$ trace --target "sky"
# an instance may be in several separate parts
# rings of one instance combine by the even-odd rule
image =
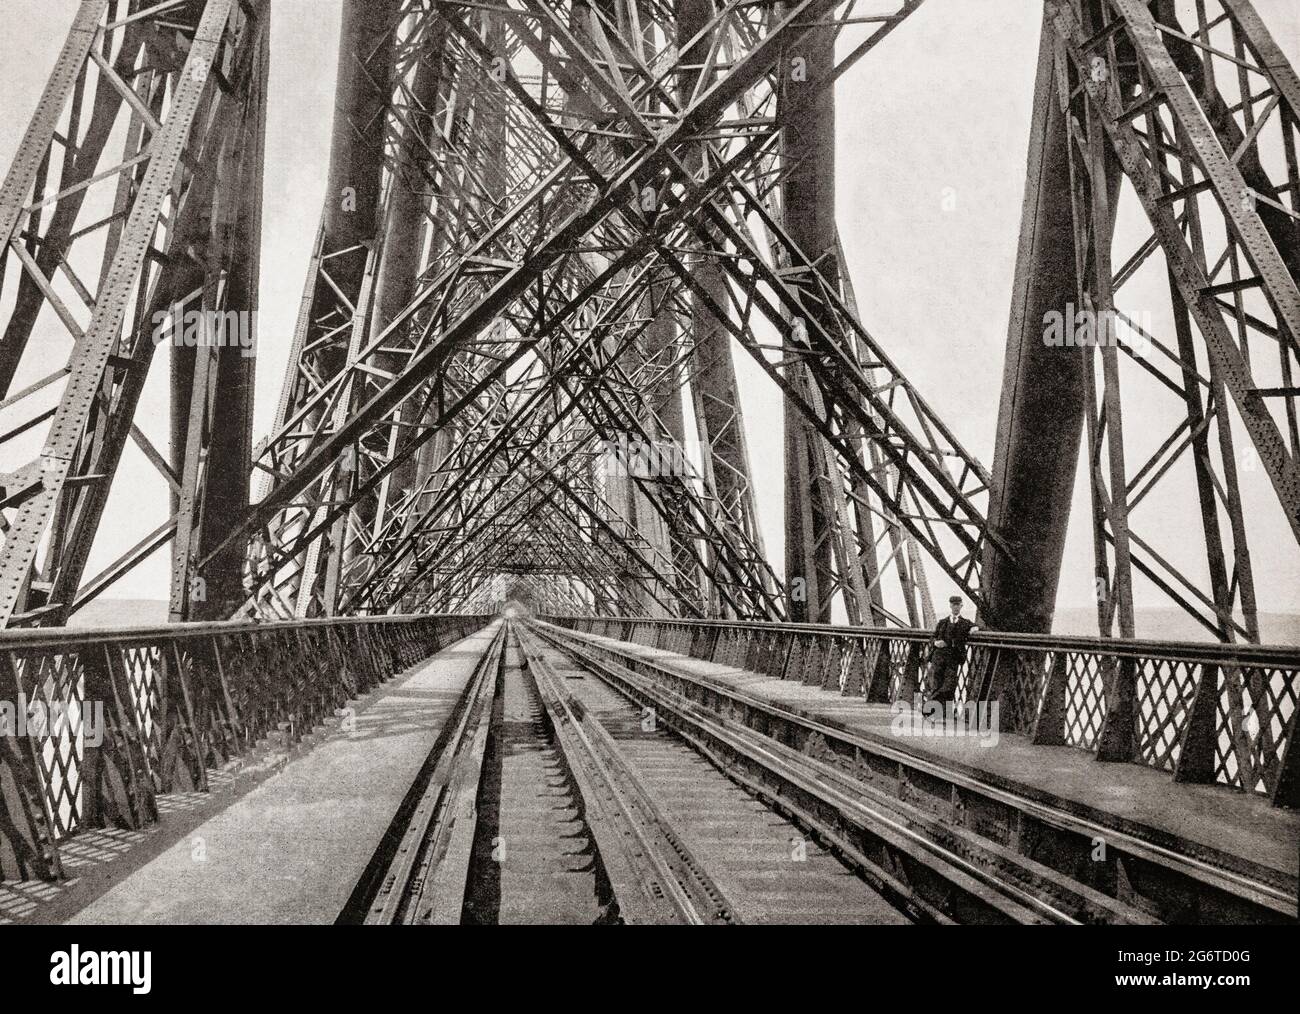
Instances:
[[[1041,5],[1033,0],[931,0],[839,82],[837,160],[840,228],[864,323],[975,456],[991,466],[1020,212]],[[272,59],[267,148],[255,439],[270,427],[324,193],[340,0],[273,0]],[[0,167],[8,165],[78,6],[73,0],[0,0],[9,30],[0,34]],[[736,355],[767,553],[779,570],[782,557],[782,457],[779,393],[739,348]],[[1253,481],[1244,490],[1263,608],[1300,612],[1300,557],[1268,482]],[[124,460],[104,524],[113,537],[98,541],[87,572],[94,573],[167,517],[165,487],[133,447]],[[1059,605],[1082,606],[1092,603],[1092,552],[1087,483],[1081,475],[1071,519]],[[157,359],[141,405],[141,427],[161,447],[167,443],[166,368]],[[1261,0],[1256,5],[1290,57],[1300,53],[1300,8],[1290,0]],[[166,554],[160,554],[116,585],[111,594],[122,597],[166,598]],[[1196,509],[1175,490],[1144,503],[1134,525],[1157,527],[1162,511],[1193,519]],[[1155,446],[1165,436],[1159,421],[1139,402],[1125,406],[1130,440]],[[1140,235],[1140,211],[1121,209],[1120,237]],[[929,570],[936,602],[950,593],[946,580],[933,565]],[[1161,604],[1159,593],[1139,582],[1138,604]],[[1205,566],[1198,550],[1180,562],[1193,571]],[[1267,552],[1275,540],[1285,540],[1283,552]]]

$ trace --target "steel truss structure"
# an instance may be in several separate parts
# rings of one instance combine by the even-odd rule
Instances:
[[[172,619],[484,611],[511,599],[553,613],[931,625],[928,566],[973,600],[987,624],[1042,633],[1050,628],[1079,446],[1087,448],[1101,633],[1134,636],[1133,581],[1138,574],[1223,640],[1260,638],[1240,474],[1258,463],[1300,541],[1297,400],[1297,77],[1247,0],[1048,0],[1045,10],[1004,390],[992,469],[972,455],[862,321],[834,219],[835,82],[879,46],[902,47],[921,0],[564,0],[345,0],[327,188],[273,429],[253,447],[249,348],[181,340],[186,314],[256,313],[270,0],[84,0],[0,193],[3,473],[0,616],[7,625],[56,625],[155,551],[170,545]],[[784,568],[769,564],[755,495],[736,352],[748,356],[784,394],[787,484]],[[171,518],[99,575],[84,573],[119,461],[131,441],[157,466],[172,494]],[[1189,574],[1162,541],[1185,526],[1142,527],[1142,504],[1164,504],[1190,459],[1207,567]],[[154,349],[171,345],[172,453],[159,453],[134,420]],[[1168,398],[1171,423],[1154,451],[1124,428],[1124,404],[1157,399]],[[1100,340],[1061,348],[1044,341],[1044,312],[1069,306],[1085,312]],[[1159,326],[1123,306],[1127,285],[1163,272]],[[1150,235],[1134,249],[1117,249],[1116,209],[1127,202],[1144,213]],[[62,337],[68,364],[49,370],[49,346]]]
[[[1274,488],[1294,536],[1300,537],[1300,437],[1296,419],[1300,249],[1296,156],[1300,83],[1250,5],[1228,1],[1212,13],[1206,3],[1195,4],[1195,21],[1183,24],[1173,3],[1048,4],[1056,35],[1055,82],[1071,137],[1069,155],[1080,307],[1102,312],[1107,331],[1088,365],[1086,441],[1093,491],[1097,579],[1110,593],[1099,596],[1101,629],[1133,637],[1132,574],[1140,570],[1223,639],[1258,640],[1256,598],[1238,476],[1237,433],[1243,433]],[[1134,530],[1133,511],[1161,481],[1180,454],[1192,456],[1210,584],[1208,592],[1170,563],[1150,533]],[[1176,405],[1176,424],[1150,457],[1126,460],[1119,357],[1126,356]],[[1173,334],[1152,335],[1115,326],[1133,319],[1123,312],[1124,288],[1154,255],[1163,260],[1172,308]],[[1150,220],[1151,237],[1120,261],[1112,255],[1116,174],[1121,174]],[[1136,333],[1151,347],[1150,355],[1135,355]]]

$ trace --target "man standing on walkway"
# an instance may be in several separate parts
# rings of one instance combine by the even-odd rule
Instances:
[[[980,629],[961,615],[964,600],[959,596],[953,596],[949,599],[950,615],[940,620],[935,629],[931,651],[930,698],[944,704],[954,701],[957,693],[959,672],[966,656],[968,635]]]

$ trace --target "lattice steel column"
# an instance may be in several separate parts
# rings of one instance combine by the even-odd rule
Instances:
[[[1296,421],[1300,292],[1297,288],[1296,139],[1300,84],[1246,1],[1198,5],[1195,27],[1181,27],[1170,4],[1155,8],[1130,0],[1082,4],[1059,1],[1047,5],[1057,44],[1058,93],[1066,102],[1075,195],[1074,228],[1082,268],[1080,308],[1099,317],[1101,371],[1088,410],[1102,630],[1108,634],[1116,617],[1122,634],[1131,631],[1133,575],[1140,573],[1219,638],[1258,638],[1250,555],[1243,523],[1233,409],[1278,497],[1296,540],[1300,543],[1300,441]],[[1174,564],[1159,537],[1169,526],[1139,532],[1133,520],[1138,504],[1177,473],[1172,466],[1186,452],[1192,460],[1210,583]],[[1123,434],[1121,386],[1132,392],[1144,378],[1163,399],[1172,393],[1171,435],[1136,469]],[[1099,179],[1109,162],[1117,166],[1147,215],[1153,236],[1132,255],[1112,267],[1102,208],[1115,203]],[[1154,253],[1162,257],[1171,292],[1174,341],[1122,312],[1125,285]]]
[[[38,457],[5,476],[3,507],[14,511],[0,558],[0,621],[54,624],[169,539],[205,498],[193,473],[182,488],[177,514],[83,589],[82,575],[123,449],[132,438],[173,485],[182,483],[131,422],[166,312],[173,304],[198,294],[181,285],[201,282],[203,309],[250,309],[226,305],[249,281],[234,261],[252,240],[222,235],[229,222],[210,223],[213,204],[251,227],[253,195],[231,194],[228,189],[258,157],[258,151],[232,152],[229,141],[259,119],[266,44],[266,3],[211,0],[181,9],[101,3],[84,3],[0,195],[0,242],[22,263],[15,305],[0,350],[0,370],[6,383],[19,372],[29,335],[42,313],[73,345],[67,367],[8,397],[7,406],[23,412],[31,395],[62,383],[57,407],[31,416],[10,438],[29,431],[45,434]],[[95,185],[117,189],[110,216],[85,211],[85,195]],[[97,245],[102,266],[98,280],[80,278],[77,252]],[[205,248],[211,239],[222,251],[213,262],[195,263],[190,247]],[[124,138],[123,158],[100,163],[112,136]],[[66,278],[77,298],[71,306],[51,281],[57,272]],[[56,165],[62,177],[56,184],[48,176]]]

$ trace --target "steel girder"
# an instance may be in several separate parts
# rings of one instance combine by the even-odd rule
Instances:
[[[20,419],[4,436],[4,545],[0,560],[0,623],[57,623],[175,535],[181,536],[172,580],[189,592],[189,549],[221,540],[246,474],[246,438],[251,422],[251,365],[237,359],[245,351],[201,341],[194,355],[179,354],[174,389],[176,420],[185,419],[185,441],[171,466],[132,423],[155,346],[162,341],[183,345],[176,312],[251,315],[256,311],[256,251],[268,29],[265,1],[187,0],[183,3],[83,2],[0,193],[0,246],[18,262],[14,303],[0,346],[0,384],[7,416]],[[175,513],[166,523],[83,587],[83,573],[123,449],[132,438],[161,472],[172,490]],[[47,339],[31,350],[28,339],[39,324],[70,344],[68,363],[52,373],[42,368]],[[209,556],[213,583],[228,598],[231,584],[230,562],[243,555],[236,539],[225,553]],[[219,377],[233,389],[221,407],[211,396]],[[85,278],[92,257],[101,261],[97,278]],[[116,138],[125,145],[120,157],[105,154]],[[236,428],[233,438],[216,429],[220,420]],[[211,466],[234,471],[214,480]]]
[[[1049,2],[1056,90],[1068,143],[1078,284],[1075,304],[1105,322],[1100,343],[1084,345],[1086,438],[1092,483],[1099,621],[1102,633],[1134,634],[1133,579],[1138,572],[1220,638],[1258,640],[1257,608],[1238,474],[1258,462],[1271,482],[1293,534],[1300,541],[1300,441],[1296,420],[1300,255],[1295,146],[1300,93],[1295,75],[1248,2],[1200,3],[1184,26],[1173,3],[1107,2]],[[1174,563],[1158,532],[1137,529],[1133,515],[1143,500],[1179,480],[1176,462],[1190,457],[1209,580]],[[1172,341],[1124,310],[1126,288],[1147,264],[1163,272],[1170,295]],[[1124,431],[1124,402],[1137,396],[1149,403],[1166,398],[1170,431],[1154,452],[1136,460]],[[1112,257],[1115,180],[1120,174],[1151,224],[1151,236],[1118,264]],[[1237,448],[1238,427],[1250,442],[1243,452]]]
[[[643,147],[623,168],[621,185],[606,185],[601,201],[570,216],[570,220],[551,232],[551,239],[541,245],[541,254],[510,268],[498,268],[502,264],[512,263],[499,257],[493,266],[503,271],[512,287],[508,295],[515,298],[545,268],[546,262],[566,256],[566,249],[582,234],[603,223],[616,208],[611,206],[610,195],[622,192],[633,176],[667,157],[667,146],[661,137],[655,144]],[[411,368],[398,375],[369,406],[363,406],[358,417],[354,416],[342,434],[336,432],[322,443],[322,453],[338,452],[346,438],[361,431],[372,412],[388,410],[414,385],[415,374],[433,374],[431,367],[437,360],[448,358],[457,343],[445,333],[437,345],[426,349],[424,356],[412,357]],[[484,239],[499,243],[506,232],[503,226],[515,226],[523,214],[536,210],[541,195],[552,195],[557,184],[569,176],[562,163],[555,171],[504,216],[504,220],[494,225]],[[716,117],[742,85],[738,84],[733,73],[726,86],[712,89],[700,97],[694,115],[702,121],[706,115]],[[643,236],[633,248],[627,251],[604,272],[605,277],[624,269],[650,248],[654,238]],[[444,295],[437,308],[445,309],[460,282],[463,264],[454,264],[441,280]],[[470,333],[474,325],[483,326],[491,311],[481,302],[457,321],[464,333]],[[499,358],[490,371],[493,377],[500,376],[509,365],[536,343],[536,337],[529,335],[503,364]],[[298,492],[302,479],[295,476],[268,495],[269,507],[279,501],[278,492],[286,498]],[[545,314],[546,323],[553,328],[584,301],[571,299],[559,305],[563,312]],[[686,137],[695,126],[695,119],[686,116],[668,133]],[[670,223],[680,220],[692,207],[684,203],[658,221]],[[398,323],[405,325],[419,307],[431,301],[432,292],[426,290],[412,309]],[[586,163],[587,159],[570,140],[563,139],[559,146]],[[762,554],[750,551],[745,554],[746,566],[752,567]],[[769,39],[760,41],[756,48],[759,52],[770,52],[773,42]],[[558,285],[544,291],[548,297],[559,296]],[[483,264],[483,254],[471,251],[468,257],[480,259],[474,263]],[[499,283],[489,295],[501,296],[501,288]],[[733,18],[742,16],[733,10],[726,16]],[[473,36],[462,31],[461,35],[473,41]],[[430,324],[444,323],[441,319],[433,319]],[[522,92],[522,87],[515,81],[514,86]],[[752,71],[756,79],[760,71]]]
[[[183,615],[187,578],[223,571],[253,535],[245,610],[272,614],[391,609],[418,602],[474,603],[505,594],[500,574],[526,572],[536,594],[602,611],[779,616],[785,611],[759,540],[729,348],[733,339],[770,375],[802,420],[800,461],[820,502],[823,584],[859,616],[886,619],[877,546],[887,532],[912,623],[929,618],[918,546],[996,622],[998,582],[981,586],[980,568],[1015,575],[1021,551],[982,505],[992,481],[862,326],[845,272],[830,270],[832,232],[783,205],[801,170],[780,143],[777,101],[789,57],[853,24],[871,26],[861,44],[813,75],[823,90],[917,9],[913,0],[864,18],[853,3],[593,4],[368,4],[374,24],[346,37],[341,110],[351,159],[332,159],[331,190],[353,185],[365,214],[332,224],[326,209],[276,429],[258,450],[263,495],[238,524],[213,526],[212,455],[238,461],[239,447],[212,444],[222,388],[239,382],[216,356],[180,358],[173,466],[146,445],[176,493],[176,515],[94,582],[77,586],[142,381],[141,313],[195,291],[209,307],[252,298],[249,237],[256,234],[256,204],[227,203],[203,156],[239,138],[241,180],[259,171],[263,5],[192,0],[158,6],[85,4],[0,198],[0,227],[21,268],[19,306],[0,347],[0,378],[14,378],[40,307],[79,340],[61,408],[25,419],[16,437],[49,422],[48,454],[6,476],[4,505],[12,512],[1,573],[9,611],[23,621],[55,620],[176,534],[173,615]],[[1156,253],[1166,260],[1175,336],[1144,361],[1122,343],[1084,350],[1085,404],[1103,628],[1132,633],[1132,571],[1144,574],[1222,637],[1258,636],[1232,423],[1239,422],[1298,534],[1296,451],[1296,78],[1245,0],[1198,3],[1188,28],[1164,0],[1061,0],[1049,3],[1048,82],[1065,133],[1079,306],[1102,311]],[[1211,588],[1177,569],[1129,517],[1184,453],[1193,462]],[[706,439],[700,470],[666,477],[602,475],[599,450],[621,435],[683,448],[682,391]],[[1119,383],[1132,387],[1133,367],[1173,396],[1179,416],[1163,445],[1135,472],[1127,468]],[[132,121],[116,206],[103,222],[76,222],[115,115],[128,107]],[[61,249],[97,226],[112,238],[98,289],[120,294],[120,315],[78,278]],[[1152,238],[1115,268],[1110,228],[1125,180],[1153,223]],[[215,203],[241,224],[215,236],[208,275],[167,255],[180,238],[205,234],[189,217]],[[3,407],[64,380],[39,377]],[[187,84],[180,56],[216,78]],[[116,344],[129,303],[137,332]],[[67,291],[94,312],[87,329]],[[163,9],[182,27],[169,45]],[[77,151],[51,158],[67,137]]]
[[[851,497],[858,524],[851,526],[847,521],[849,498],[829,445],[819,439],[814,448],[818,483],[824,502],[830,505],[824,517],[834,520],[834,525],[823,526],[816,536],[823,546],[832,546],[837,568],[826,571],[827,601],[836,588],[844,595],[848,615],[857,618],[859,600],[871,602],[869,616],[883,618],[887,615],[879,601],[878,573],[875,566],[875,548],[866,519],[870,519],[871,509],[865,494]],[[824,92],[826,84],[885,37],[916,5],[905,5],[898,15],[873,18],[880,27],[823,79],[814,78],[807,90],[814,95]],[[789,168],[772,170],[769,165],[775,160],[770,151],[758,160],[764,168],[754,174],[755,178],[767,181],[764,195],[769,212],[778,220],[781,216],[774,199],[778,191],[774,184],[789,173]],[[899,563],[910,616],[915,611],[914,604],[916,584],[910,576],[917,569],[915,547],[908,544],[909,554],[894,553]],[[720,288],[707,274],[700,284],[708,293],[707,306],[719,306]],[[738,104],[747,116],[754,118],[765,99],[743,96]],[[828,20],[824,26],[810,18],[804,25],[812,30],[807,34],[840,29],[842,21]],[[891,522],[888,527],[897,549],[904,547],[895,519],[886,506],[884,514]],[[719,55],[726,60],[729,47],[725,36],[715,37],[711,59]],[[788,261],[781,256],[779,236],[773,244],[772,261],[780,266]],[[730,398],[708,397],[703,404],[727,407]],[[726,252],[712,247],[707,240],[704,247],[713,256],[705,261],[713,267],[713,258]],[[712,384],[711,389],[726,392],[730,387],[725,382]],[[802,43],[792,46],[791,53],[803,53],[807,48]],[[699,317],[701,300],[697,299],[695,313]],[[704,320],[716,319],[712,313],[704,313]],[[725,411],[722,416],[724,423],[731,417]],[[743,474],[741,469],[731,469],[733,474]],[[845,15],[855,13],[850,6]],[[732,375],[728,367],[723,377]],[[813,392],[814,405],[819,394]],[[696,14],[702,5],[694,5]],[[680,10],[692,5],[678,5]]]
[[[624,345],[607,346],[599,341],[589,343],[599,361],[591,360],[586,344],[574,339],[564,358],[546,364],[552,379],[536,387],[533,399],[522,407],[515,421],[496,430],[495,444],[478,455],[480,465],[494,463],[510,440],[524,430],[525,413],[548,407],[541,399],[559,395],[559,406],[555,414],[535,429],[535,444],[526,451],[535,458],[535,446],[545,439],[551,449],[562,445],[550,431],[576,409],[579,435],[567,439],[568,452],[548,458],[535,480],[564,481],[556,477],[574,452],[592,448],[596,433],[632,433],[635,440],[648,441],[650,432],[640,422],[647,410],[634,395],[642,386],[635,378],[620,377]],[[696,554],[692,567],[683,570],[648,543],[640,555],[658,555],[661,563],[653,569],[679,599],[679,605],[689,614],[701,614],[708,606],[696,577],[703,562],[696,545],[701,539],[725,545],[727,536],[724,530],[684,530],[691,523],[708,525],[712,514],[677,476],[665,477],[667,482],[653,482],[624,468],[616,470],[615,478],[629,478],[650,504],[659,505],[667,495],[674,505],[655,507],[668,518],[671,531]],[[451,538],[474,538],[477,528],[448,530],[440,543],[411,552],[415,577],[433,567]],[[733,583],[724,569],[714,574],[724,600],[730,608],[744,608],[745,601],[733,597]],[[606,532],[627,552],[638,554],[627,539],[636,533],[636,526],[622,519],[615,519],[625,531],[620,535],[605,527]],[[494,485],[458,521],[464,526],[497,489]],[[619,464],[606,457],[580,466],[575,470],[580,479],[591,474],[591,465]],[[511,466],[501,471],[497,483],[503,484],[524,474]],[[440,515],[435,503],[416,527],[425,529]],[[627,340],[634,339],[646,322],[629,334]],[[607,449],[612,442],[606,435],[601,441]],[[569,491],[584,510],[588,505]],[[579,386],[571,389],[567,378],[573,378]],[[601,502],[598,493],[588,494]],[[753,567],[766,567],[760,560]]]
[[[834,88],[817,88],[819,81],[834,71],[836,30],[832,23],[813,29],[798,56],[804,73],[784,75],[776,113],[781,127],[780,219],[794,241],[807,253],[825,286],[838,289],[839,273],[836,224],[835,153],[836,110]],[[845,574],[857,583],[844,591],[850,622],[860,622],[866,591],[861,567],[843,557],[848,525],[841,478],[827,444],[792,405],[787,405],[783,420],[786,461],[785,488],[785,573],[788,586],[798,579],[806,583],[804,594],[796,596],[791,589],[791,615],[801,622],[829,623],[836,579]],[[806,399],[816,399],[819,394],[807,371],[797,364],[801,343],[794,319],[789,330],[785,349],[796,361],[789,372]],[[812,280],[791,274],[790,279],[796,285]],[[814,297],[810,309],[819,309]]]
[[[982,619],[987,625],[1034,633],[1051,633],[1067,531],[1060,519],[1070,517],[1084,420],[1085,356],[1044,343],[1044,322],[1052,312],[1061,313],[1077,296],[1077,279],[1066,121],[1058,90],[1053,29],[1044,17],[1035,83],[1020,237],[1013,284],[993,468],[988,526],[1011,544],[1015,555],[986,552],[982,576],[987,607]],[[1120,175],[1111,172],[1107,184],[1115,194]]]
[[[248,347],[171,344],[172,462],[178,482],[171,501],[177,522],[173,538],[169,617],[174,621],[227,619],[242,603],[246,545],[236,539],[199,571],[197,561],[226,540],[226,536],[245,511],[250,496],[259,277],[267,78],[269,71],[269,30],[264,27],[237,131],[232,133],[216,156],[215,178],[221,181],[212,193],[212,239],[197,234],[192,248],[198,253],[174,287],[177,292],[202,292],[202,308],[249,308]],[[84,589],[73,606],[86,599]],[[171,320],[173,331],[183,322]]]
[[[292,468],[297,458],[311,448],[311,435],[338,427],[352,409],[357,379],[346,367],[356,362],[364,344],[375,293],[380,234],[384,219],[385,157],[389,140],[389,107],[397,69],[397,35],[406,8],[396,0],[349,0],[343,6],[333,128],[325,198],[276,417],[276,433],[260,447],[258,456],[278,472]],[[333,595],[342,554],[342,520],[313,542],[273,588],[277,601],[291,603],[291,617],[333,612]],[[266,543],[290,538],[322,517],[323,506],[354,478],[356,448],[352,448],[314,481],[310,492],[316,506],[288,512],[261,534]],[[351,378],[328,399],[317,396],[323,382],[342,375]],[[261,611],[275,613],[268,589],[264,589]],[[263,496],[272,474],[265,471],[261,491]]]
[[[403,598],[413,582],[442,565],[443,557],[501,523],[503,516],[524,522],[528,507],[518,505],[538,484],[554,486],[565,492],[569,505],[581,511],[613,542],[621,546],[644,572],[662,577],[667,568],[654,547],[637,539],[636,529],[623,523],[621,532],[614,527],[622,520],[607,506],[602,493],[591,480],[596,466],[606,464],[594,456],[590,430],[579,424],[565,426],[567,417],[578,405],[570,398],[560,409],[556,417],[523,423],[524,411],[468,452],[473,463],[451,469],[459,474],[439,491],[438,500],[428,505],[409,534],[415,537],[384,556],[358,593],[367,604]],[[460,504],[454,527],[446,525],[447,514],[442,505]],[[603,372],[596,372],[584,381],[590,385],[604,380]],[[531,394],[544,397],[547,388],[538,383]],[[477,488],[457,490],[453,484],[477,483]],[[494,468],[495,474],[481,481],[482,469]],[[383,580],[401,582],[382,590]],[[688,611],[699,615],[700,606],[692,605]],[[434,537],[428,544],[420,541],[426,534]],[[577,477],[565,480],[566,473]]]
[[[759,552],[764,550],[754,497],[751,468],[745,434],[744,414],[733,361],[729,330],[715,316],[710,306],[725,306],[726,277],[717,259],[723,253],[705,244],[692,253],[689,261],[692,272],[711,299],[692,299],[690,325],[693,349],[690,388],[696,430],[702,450],[701,459],[705,482],[732,516],[736,517]],[[693,90],[712,81],[707,69],[717,60],[726,35],[705,32],[713,13],[712,0],[675,0],[676,27],[681,47],[682,72],[673,83],[678,104],[685,104]],[[697,174],[706,169],[713,149],[703,140],[686,153],[686,165]],[[662,112],[666,107],[652,102],[655,112]]]
[[[970,517],[978,518],[978,511],[970,508],[969,499],[945,472],[943,457],[956,442],[947,439],[950,435],[935,419],[936,425],[930,427],[923,445],[928,448],[922,464],[924,469],[942,474],[941,483],[946,481],[947,488],[944,493],[956,493],[956,500],[967,508],[964,512],[968,517],[955,521],[951,520],[951,514],[941,522],[960,531],[960,525],[971,525]],[[783,297],[787,308],[792,308],[797,311],[806,309],[789,287],[781,284],[779,277],[769,268],[763,267],[756,273],[763,274],[763,282],[776,281],[779,297]],[[544,115],[539,116],[550,134],[557,137],[560,147],[569,152],[574,147],[572,141],[568,139],[552,120]],[[958,450],[956,456],[967,462],[967,466],[959,476],[958,483],[969,483],[969,476],[978,476],[980,472],[978,466],[965,452]],[[888,412],[888,424],[892,424],[898,429],[905,429],[906,425],[900,425],[899,415],[893,410],[894,396],[892,392],[880,400]],[[754,130],[752,118],[746,117],[732,129],[735,133],[731,136],[733,140],[745,138],[745,131],[750,132]],[[915,4],[907,4],[900,10],[899,14],[890,19],[886,19],[881,31],[882,36],[915,7]],[[934,418],[927,408],[915,397],[914,392],[908,390],[905,402],[909,409],[914,409],[919,406],[926,417],[925,422]],[[873,488],[884,493],[891,501],[899,496],[897,488],[890,490],[885,483],[877,479]],[[747,149],[756,154],[761,154],[764,146],[746,139],[740,141],[742,153]],[[915,517],[908,519],[914,527],[921,531],[936,519],[922,516],[919,525]],[[854,457],[859,459],[857,473],[859,477],[866,475],[869,479],[873,479],[866,467],[861,464],[861,451],[859,448]],[[773,308],[772,317],[780,320],[785,310],[779,308],[781,304],[774,302],[767,304]],[[908,463],[908,468],[899,470],[898,475],[910,478],[917,471]],[[971,568],[971,555],[968,550],[964,555],[963,567]],[[686,172],[680,160],[675,160],[675,166],[669,166],[679,172]],[[761,357],[764,352],[751,342],[750,350]],[[712,73],[712,68],[701,68],[700,76],[703,81],[706,75]],[[588,159],[579,152],[578,159],[584,163],[584,171],[589,165]],[[855,331],[860,331],[860,326],[855,322],[847,329],[851,334]],[[633,249],[634,255],[644,254],[646,247],[640,246]],[[617,84],[606,82],[609,91],[617,92]],[[936,432],[943,448],[935,452]],[[852,362],[856,367],[858,362],[856,349],[852,354]],[[740,184],[741,193],[750,194],[739,180],[734,181]],[[720,162],[720,168],[725,172],[730,172],[730,167]],[[703,237],[712,243],[712,235],[706,231]],[[676,258],[669,251],[668,258],[671,262],[675,262]],[[587,67],[589,78],[593,72],[593,67]],[[822,11],[828,10],[835,5],[826,5]],[[669,220],[666,216],[661,215],[660,221]],[[620,138],[621,143],[627,144],[626,138]],[[735,177],[727,177],[728,182],[732,182]],[[806,265],[806,261],[800,254],[797,259],[802,259]],[[862,47],[859,52],[865,52],[867,47]],[[670,96],[662,101],[671,102]],[[722,128],[722,135],[726,136],[726,130]],[[977,493],[979,489],[978,484],[973,491]],[[889,385],[885,384],[884,389],[889,391]],[[775,230],[773,234],[780,235],[779,230]],[[697,228],[696,224],[692,222],[692,229]],[[758,202],[758,198],[754,198],[750,195],[752,200]],[[717,213],[716,209],[710,209],[712,213]],[[599,80],[598,74],[592,80]],[[661,243],[660,247],[662,251],[665,245]],[[726,313],[721,307],[716,309]],[[647,129],[640,133],[649,133]],[[933,501],[935,499],[932,495],[929,499]],[[843,335],[836,335],[837,340]],[[731,204],[739,203],[732,200]],[[593,178],[599,178],[597,173]],[[755,554],[754,559],[760,558]],[[557,30],[557,35],[562,33]],[[752,284],[747,287],[753,288]],[[715,128],[715,132],[720,128]]]

